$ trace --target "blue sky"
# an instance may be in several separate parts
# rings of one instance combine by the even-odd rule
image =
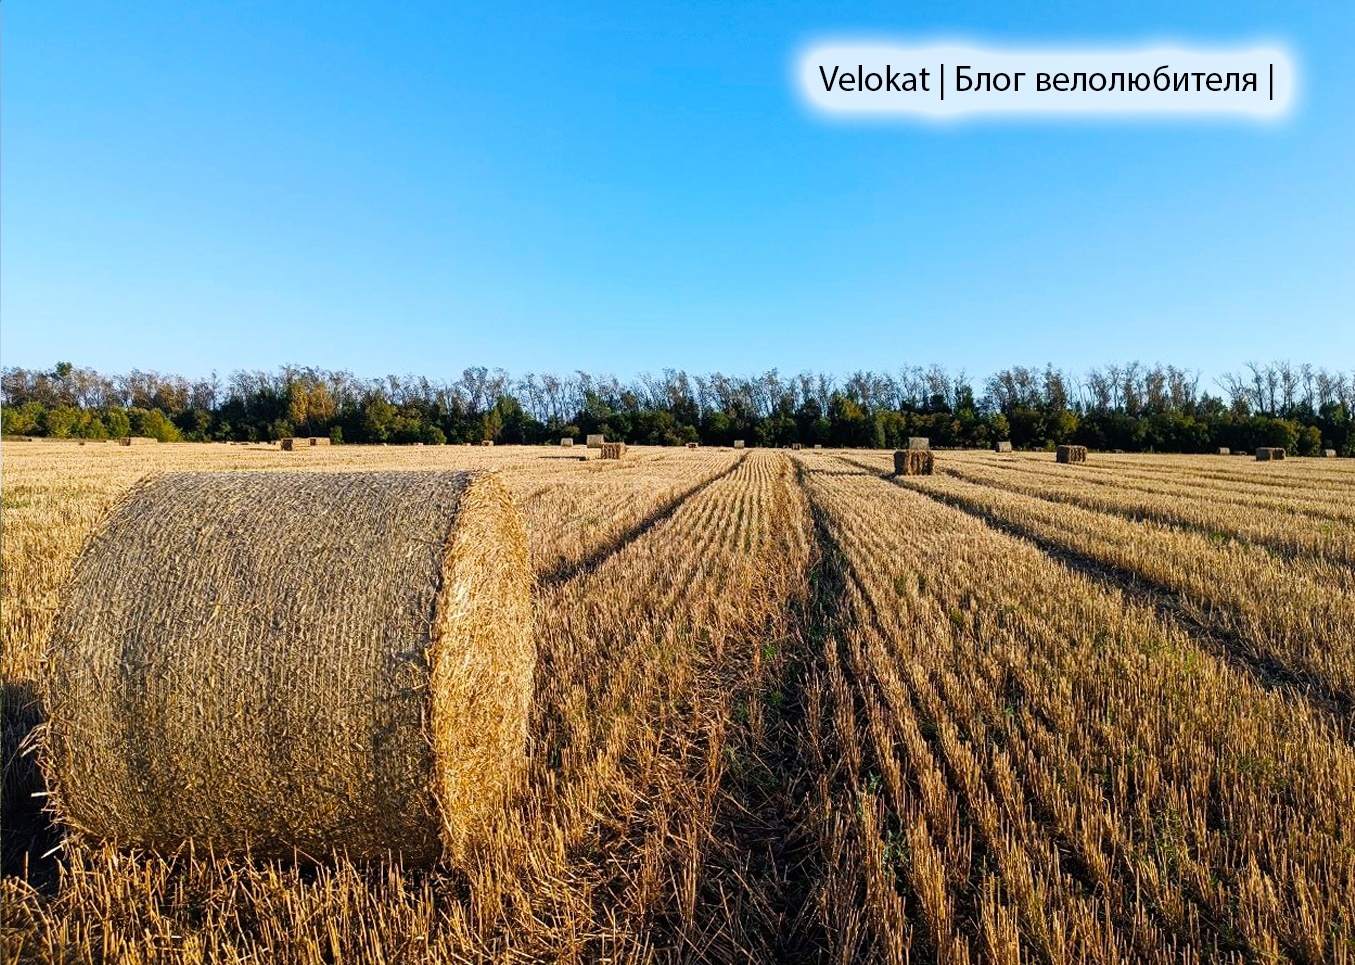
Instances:
[[[1349,369],[1355,362],[1355,3],[1159,0],[1138,3],[616,4],[513,9],[507,4],[12,0],[4,8],[0,362],[44,367],[61,358],[115,372],[136,367],[195,375],[296,362],[358,371],[454,375],[471,363],[526,370],[654,371],[850,370],[936,362],[980,376],[1006,364],[1051,362],[1078,371],[1110,360],[1161,360],[1218,374],[1251,359],[1289,358]],[[957,37],[996,46],[1285,43],[1299,66],[1300,106],[1282,125],[1216,121],[972,122],[954,126],[826,123],[802,108],[790,76],[803,44],[842,34],[924,41]]]

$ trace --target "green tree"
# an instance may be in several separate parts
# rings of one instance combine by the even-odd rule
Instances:
[[[47,410],[40,402],[27,402],[17,406],[4,406],[0,414],[0,418],[3,422],[3,435],[33,435],[42,433],[46,424]]]
[[[120,407],[115,406],[104,410],[101,416],[101,420],[111,438],[123,438],[131,435],[131,422],[126,411]]]
[[[154,438],[161,442],[176,442],[182,439],[180,431],[158,408],[149,410],[133,407],[128,413],[131,424],[132,434]]]
[[[1317,456],[1323,448],[1322,432],[1315,426],[1308,425],[1302,428],[1297,434],[1296,449],[1298,456]]]
[[[82,412],[73,406],[59,405],[48,411],[46,421],[46,431],[49,436],[60,439],[70,438],[77,435],[82,419]]]

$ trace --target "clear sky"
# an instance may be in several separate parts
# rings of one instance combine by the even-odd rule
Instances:
[[[45,367],[62,358],[109,371],[156,369],[194,375],[290,363],[450,377],[472,363],[526,370],[638,372],[672,366],[697,371],[850,370],[936,362],[981,376],[1002,365],[1055,363],[1076,371],[1111,360],[1160,360],[1217,374],[1253,359],[1289,358],[1349,369],[1355,360],[1355,6],[1350,0],[1202,0],[856,3],[509,4],[138,0],[134,3],[12,0],[3,7],[0,362]],[[1299,105],[1287,122],[973,121],[954,126],[829,123],[806,112],[791,81],[795,56],[807,42],[845,34],[916,41],[957,38],[994,46],[1284,43],[1299,67]]]

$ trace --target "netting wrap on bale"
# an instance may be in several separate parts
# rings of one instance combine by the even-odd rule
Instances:
[[[380,856],[394,852],[412,867],[465,858],[517,779],[524,757],[535,654],[531,625],[529,556],[521,518],[508,491],[493,474],[442,472],[333,473],[202,472],[155,476],[135,486],[97,530],[77,562],[48,656],[48,731],[43,757],[57,812],[74,830],[165,853],[189,841],[226,853]]]

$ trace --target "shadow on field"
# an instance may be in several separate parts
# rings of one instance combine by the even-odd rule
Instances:
[[[540,574],[539,582],[548,586],[558,586],[599,569],[606,560],[676,513],[683,504],[717,482],[729,476],[738,469],[746,455],[741,455],[732,465],[713,476],[677,494],[638,522],[635,526],[603,545],[582,559],[571,563],[563,561]]]
[[[45,784],[36,756],[36,730],[45,717],[40,695],[34,681],[5,682],[0,705],[0,729],[2,733],[3,765],[3,789],[0,795],[0,848],[3,860],[3,874],[25,877],[34,886],[42,889],[55,885],[55,865],[53,858],[42,859],[56,844],[59,836],[44,808],[46,803]]]

